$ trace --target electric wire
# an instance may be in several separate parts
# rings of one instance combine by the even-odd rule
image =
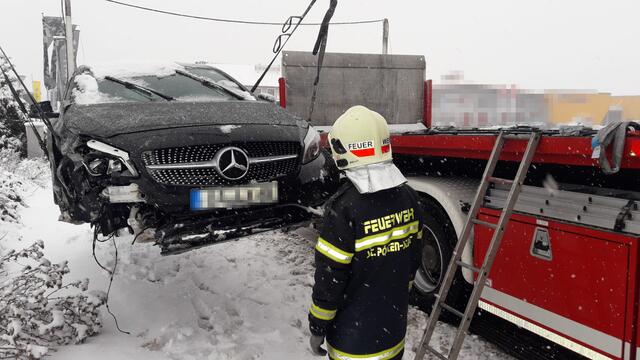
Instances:
[[[151,229],[151,226],[149,226],[144,228],[143,228],[139,233],[135,235],[133,240],[131,244],[132,245],[134,245],[139,236],[143,234],[146,230]]]
[[[110,235],[105,239],[98,239],[99,231],[100,231],[98,225],[94,229],[94,233],[92,247],[92,254],[95,261],[100,268],[109,273],[110,277],[108,288],[106,293],[105,306],[109,314],[114,320],[115,325],[117,330],[122,333],[130,335],[130,332],[122,330],[119,325],[118,321],[115,315],[111,310],[109,306],[109,300],[110,292],[114,278],[118,263],[118,251],[117,246],[115,240],[115,232]],[[115,251],[115,257],[113,269],[109,269],[102,264],[98,259],[95,252],[97,242],[103,243],[108,241],[111,240]]]
[[[188,18],[217,22],[238,24],[251,25],[280,26],[283,24],[279,22],[253,21],[232,19],[216,18],[193,15],[169,11],[146,7],[114,0],[105,0],[105,1],[122,6],[134,8],[141,10],[159,13],[169,15]],[[369,24],[383,22],[385,19],[372,19],[370,20],[349,21],[339,22],[333,22],[329,25],[354,25]],[[300,23],[301,26],[321,26],[323,23]]]

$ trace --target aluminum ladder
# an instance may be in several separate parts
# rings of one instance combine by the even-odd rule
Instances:
[[[453,360],[457,359],[478,304],[481,295],[501,242],[508,222],[518,198],[541,137],[541,133],[535,130],[529,133],[513,134],[501,131],[497,137],[474,200],[469,212],[468,217],[453,253],[438,294],[429,317],[428,322],[414,360],[422,360],[427,352],[442,360]],[[470,234],[474,224],[495,229],[481,268],[477,268],[462,261],[462,253],[470,238]],[[494,177],[493,174],[507,140],[528,140],[528,142],[516,175],[513,180]],[[471,295],[467,303],[464,313],[446,304],[447,296],[459,267],[465,268],[474,272],[477,276]],[[491,183],[511,186],[497,225],[476,219],[483,202],[487,191]],[[460,318],[461,320],[451,347],[448,354],[444,354],[429,345],[442,309],[444,309]]]

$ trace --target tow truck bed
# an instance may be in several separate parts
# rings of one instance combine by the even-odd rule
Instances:
[[[488,160],[497,134],[499,130],[466,129],[444,130],[432,129],[423,131],[398,134],[393,135],[391,141],[394,154],[411,155],[430,157],[440,157]],[[583,129],[576,135],[566,135],[558,130],[552,130],[544,131],[533,162],[538,163],[579,166],[599,167],[597,159],[592,159],[591,138],[597,131],[589,129]],[[635,132],[627,136],[621,167],[623,169],[640,169],[640,133]],[[501,160],[512,161],[519,161],[525,149],[526,140],[514,140],[506,143],[503,150]],[[508,131],[515,134],[528,132],[516,128]]]

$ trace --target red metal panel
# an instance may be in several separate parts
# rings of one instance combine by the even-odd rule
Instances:
[[[624,340],[630,344],[630,354],[629,359],[640,359],[640,352],[638,352],[638,348],[640,348],[640,246],[636,245],[635,250],[631,252],[630,259],[630,264],[635,264],[635,268],[630,273],[629,283],[635,286],[630,290],[629,297],[630,300],[627,307],[627,327],[629,334],[628,338]]]
[[[282,108],[286,108],[286,80],[284,77],[280,77],[282,78],[279,78],[279,91],[280,101],[280,105]]]
[[[424,101],[423,118],[423,122],[426,128],[431,128],[432,124],[432,80],[426,80],[424,87]]]
[[[495,135],[399,135],[391,137],[392,145],[395,153],[400,154],[457,158],[482,159],[488,159],[495,141]],[[590,137],[560,137],[544,136],[540,142],[533,161],[539,163],[550,163],[566,165],[587,166],[599,167],[597,160],[591,158],[592,150]],[[622,168],[633,169],[640,169],[640,136],[635,135],[627,137],[622,164]],[[501,155],[501,160],[520,161],[526,147],[526,140],[515,140],[507,142]]]
[[[636,264],[635,271],[631,271],[630,282],[636,285],[631,291],[631,297],[633,301],[628,307],[627,314],[628,312],[628,325],[631,330],[631,334],[629,342],[630,344],[630,354],[629,359],[640,359],[640,246],[636,246],[636,250],[632,252],[630,259],[631,263]]]
[[[534,217],[514,214],[508,226],[490,275],[492,288],[613,337],[632,344],[638,343],[634,324],[638,325],[637,312],[638,286],[637,282],[638,260],[638,239],[616,233],[547,220],[537,223]],[[536,227],[547,228],[551,241],[552,260],[544,260],[531,255],[531,248]],[[474,231],[474,262],[478,267],[485,254],[494,229],[476,225]],[[482,208],[479,220],[496,223],[500,211]],[[582,345],[602,353],[590,343],[574,338],[571,333],[559,333]],[[557,330],[539,322],[538,325],[552,331]]]

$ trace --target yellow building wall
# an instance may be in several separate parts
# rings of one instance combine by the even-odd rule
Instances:
[[[548,107],[549,122],[553,124],[563,124],[581,122],[586,125],[592,124],[593,125],[602,123],[610,107],[615,106],[623,108],[623,120],[640,120],[640,96],[612,96],[607,93],[569,93],[555,94],[551,93],[546,95]]]
[[[612,106],[619,106],[623,108],[623,114],[624,120],[640,120],[640,96],[618,96],[616,97],[612,97]]]

